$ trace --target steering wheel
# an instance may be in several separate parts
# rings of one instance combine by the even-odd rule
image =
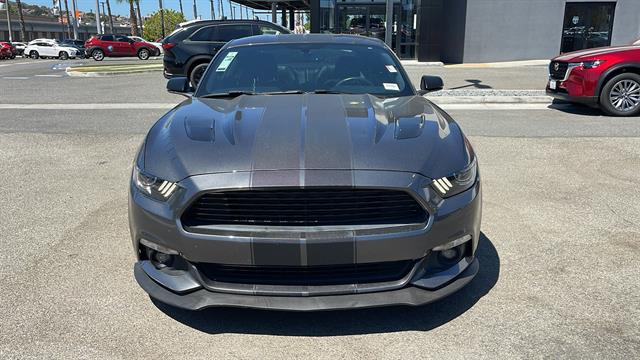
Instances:
[[[374,85],[370,81],[365,78],[360,76],[361,77],[351,77],[341,80],[334,85],[334,87],[339,87],[347,83],[352,82],[358,82],[365,85],[369,86],[373,86]]]

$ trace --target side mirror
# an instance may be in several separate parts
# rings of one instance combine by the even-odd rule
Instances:
[[[191,96],[194,90],[190,85],[187,77],[177,77],[175,78],[171,78],[167,83],[167,88],[168,92],[182,95],[187,96]]]
[[[442,78],[435,76],[423,75],[421,79],[420,88],[420,93],[422,94],[443,89],[444,85]]]

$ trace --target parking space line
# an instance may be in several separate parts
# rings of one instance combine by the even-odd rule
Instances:
[[[63,75],[55,74],[43,74],[39,75],[34,75],[37,77],[57,77],[55,78],[63,77]]]
[[[10,80],[25,80],[30,78],[28,77],[3,77],[3,79]]]

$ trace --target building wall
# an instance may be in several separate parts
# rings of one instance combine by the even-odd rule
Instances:
[[[552,58],[560,53],[565,5],[568,0],[467,0],[463,57],[463,62],[484,62]],[[640,0],[618,0],[615,11],[611,45],[629,44],[640,36]],[[606,2],[606,0],[582,0],[573,2]]]
[[[444,2],[443,16],[446,20],[443,25],[441,60],[446,63],[459,63],[463,62],[464,56],[465,34],[466,25],[465,23],[466,19],[467,3],[470,0],[448,0]]]

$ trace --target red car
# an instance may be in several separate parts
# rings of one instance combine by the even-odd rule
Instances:
[[[11,44],[7,42],[0,42],[0,59],[13,59],[17,56],[17,51],[15,47]]]
[[[93,36],[85,42],[86,56],[91,57],[97,61],[101,61],[106,57],[127,57],[136,56],[142,60],[146,60],[151,56],[157,56],[159,52],[157,48],[151,43],[136,41],[124,35],[103,34]]]
[[[561,55],[551,60],[549,67],[549,81],[546,88],[547,94],[555,98],[577,103],[581,103],[600,108],[609,115],[622,116],[632,116],[640,114],[640,46],[636,45],[629,46],[598,48],[579,51]]]

